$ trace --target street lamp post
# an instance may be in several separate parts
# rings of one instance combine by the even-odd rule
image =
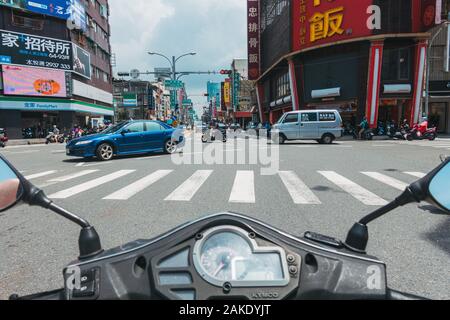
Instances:
[[[166,59],[169,63],[171,67],[172,71],[172,80],[177,80],[177,76],[178,72],[176,70],[176,63],[182,58],[188,56],[193,56],[197,54],[194,52],[184,54],[178,57],[172,56],[172,59],[171,59],[164,55],[159,53],[153,52],[148,52],[149,55],[155,55],[160,56]]]
[[[178,73],[176,69],[176,63],[182,58],[188,56],[193,56],[197,54],[194,52],[184,54],[178,57],[172,56],[172,60],[171,60],[166,56],[162,54],[154,52],[148,52],[149,55],[155,55],[160,56],[164,58],[168,61],[171,66],[172,72],[172,80],[176,81],[177,80],[177,75],[179,74],[183,75],[183,73]],[[180,118],[184,116],[184,112],[181,112]],[[181,106],[182,111],[183,110],[183,106]]]

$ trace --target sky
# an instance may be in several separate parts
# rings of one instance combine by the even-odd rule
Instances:
[[[196,52],[197,56],[190,56],[180,59],[177,65],[177,71],[219,71],[223,69],[229,69],[233,58],[245,58],[247,54],[246,39],[246,0],[109,0],[110,8],[111,42],[112,52],[116,54],[116,66],[113,70],[115,74],[121,71],[129,72],[132,68],[142,71],[153,71],[155,67],[170,67],[169,62],[161,57],[147,55],[149,51],[161,53],[169,57],[178,56],[190,52]],[[200,96],[206,93],[206,85],[207,81],[223,82],[224,76],[204,75],[194,75],[181,78],[186,84],[187,92],[195,104],[198,111],[206,102],[206,98]],[[153,76],[142,76],[142,80],[154,80]]]

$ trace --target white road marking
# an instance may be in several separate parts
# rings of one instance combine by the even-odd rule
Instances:
[[[403,191],[410,185],[406,183],[396,179],[377,172],[360,172],[363,174],[372,178],[376,180],[392,187],[401,191]]]
[[[60,182],[64,182],[81,177],[94,173],[100,171],[98,170],[85,170],[76,173],[60,177],[49,180],[48,182],[56,182],[56,183]]]
[[[73,187],[65,190],[61,191],[49,196],[49,198],[58,199],[65,199],[94,188],[112,181],[127,175],[136,171],[134,170],[121,170],[114,173],[105,176]]]
[[[40,152],[40,150],[29,150],[27,151],[6,151],[4,152],[12,155],[24,154],[28,154]]]
[[[256,201],[254,182],[254,171],[237,171],[233,187],[230,195],[229,202],[234,203],[255,203]]]
[[[108,196],[102,199],[107,200],[127,200],[150,186],[174,171],[172,170],[159,170],[139,180]]]
[[[382,206],[387,204],[388,202],[380,197],[357,184],[333,171],[319,171],[320,174],[343,190],[348,193],[361,202],[366,205],[373,206]]]
[[[35,148],[39,147],[41,148],[46,146],[42,144],[35,144],[33,145],[26,145],[10,146],[6,146],[5,148],[6,150],[10,149],[14,149],[29,148]]]
[[[24,177],[28,180],[30,180],[46,176],[53,174],[57,172],[58,171],[54,170],[52,171],[48,171],[35,174]]]
[[[316,196],[306,185],[294,172],[290,171],[280,171],[279,174],[282,180],[293,200],[295,204],[321,204],[321,202]]]
[[[196,193],[206,181],[212,173],[212,170],[200,170],[195,172],[192,176],[181,185],[164,200],[167,201],[189,201],[193,198]]]
[[[426,176],[426,174],[421,172],[404,172],[405,174],[413,176],[421,179],[422,178]]]
[[[85,163],[86,162],[81,162],[77,164],[76,167],[82,167]]]

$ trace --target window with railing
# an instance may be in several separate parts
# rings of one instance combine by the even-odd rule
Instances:
[[[277,17],[281,15],[284,9],[289,5],[289,1],[287,0],[267,0],[265,1],[261,1],[261,31],[263,31],[274,22]]]
[[[12,17],[12,25],[15,26],[27,28],[35,30],[43,30],[45,20],[40,18],[35,18],[21,15],[13,12]]]

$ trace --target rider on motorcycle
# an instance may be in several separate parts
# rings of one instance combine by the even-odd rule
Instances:
[[[358,135],[360,140],[363,140],[363,134],[369,129],[369,125],[367,117],[364,117],[362,121],[359,126],[361,128]]]

